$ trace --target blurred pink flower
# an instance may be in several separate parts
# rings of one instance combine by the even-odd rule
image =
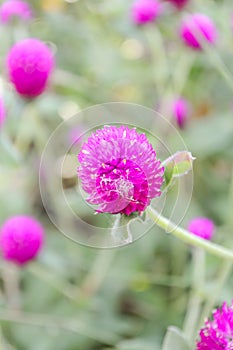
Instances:
[[[134,129],[130,129],[126,126],[105,126],[103,129],[95,131],[84,144],[78,156],[79,163],[78,174],[81,180],[83,189],[89,194],[87,201],[92,204],[100,205],[97,212],[108,212],[114,214],[119,213],[129,215],[134,212],[143,212],[150,203],[153,198],[161,195],[161,186],[163,182],[164,169],[161,165],[151,144],[149,143],[145,134],[140,134]]]
[[[190,108],[189,102],[185,99],[181,97],[178,97],[173,103],[172,108],[172,112],[173,116],[176,121],[177,124],[181,129],[185,127],[187,120],[189,116]]]
[[[1,127],[2,126],[4,122],[6,117],[6,113],[4,103],[2,98],[0,96],[0,129]]]
[[[180,35],[184,43],[188,46],[196,50],[202,50],[202,42],[206,41],[210,44],[215,44],[217,37],[217,30],[214,23],[209,17],[203,14],[197,13],[190,15],[186,16],[181,26],[180,31]]]
[[[69,143],[70,145],[79,144],[81,142],[82,138],[82,134],[83,134],[85,130],[85,126],[84,125],[81,125],[74,127],[70,129],[68,135]]]
[[[53,54],[49,47],[41,41],[33,38],[28,38],[30,39],[25,39],[17,43],[13,46],[8,54],[7,59],[7,64],[8,74],[11,81],[14,85],[17,92],[21,95],[28,98],[32,98],[37,96],[41,94],[46,89],[48,79],[55,65],[54,58]]]
[[[11,261],[19,265],[22,265],[30,261],[36,257],[41,249],[44,239],[44,229],[38,221],[32,217],[28,216],[15,216],[8,219],[2,226],[0,230],[0,249],[4,259]]]
[[[169,2],[173,4],[177,9],[181,10],[189,1],[190,0],[166,0]]]
[[[203,217],[197,217],[190,221],[190,222],[188,226],[188,230],[195,235],[199,237],[207,240],[211,240],[213,236],[215,228],[214,222],[211,220],[207,218]]]
[[[160,2],[156,0],[136,0],[133,4],[131,10],[131,17],[134,23],[137,24],[141,25],[156,20],[160,15],[162,11],[162,6]]]
[[[196,350],[229,350],[233,349],[233,302],[229,307],[225,301],[222,306],[214,311],[212,320],[209,319],[205,321],[205,325],[200,331],[199,336],[200,334],[200,339],[197,343]]]
[[[0,21],[3,23],[7,23],[13,19],[14,18],[19,18],[23,20],[28,20],[32,18],[32,11],[30,6],[27,2],[20,0],[10,0],[3,2],[3,3],[0,7]]]

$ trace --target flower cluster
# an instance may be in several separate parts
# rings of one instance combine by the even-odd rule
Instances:
[[[188,0],[168,0],[169,2],[173,4],[176,8],[180,10],[181,9],[190,1]]]
[[[215,44],[217,37],[217,31],[215,26],[213,22],[209,17],[205,15],[200,13],[195,13],[197,14],[188,15],[184,20],[181,26],[180,30],[180,34],[182,39],[185,44],[193,49],[197,50],[201,50],[203,47],[203,42],[206,42],[210,44]]]
[[[133,4],[133,5],[131,9],[131,16],[134,23],[139,25],[148,23],[154,21],[161,13],[162,8],[161,3],[156,0],[136,0]]]
[[[32,217],[28,216],[14,216],[5,221],[0,230],[0,250],[2,254],[4,259],[11,261],[19,265],[23,265],[35,258],[38,254],[42,247],[44,239],[44,229],[38,221]]]
[[[0,128],[1,128],[4,122],[6,117],[6,113],[4,103],[2,98],[0,98]]]
[[[229,350],[233,350],[233,303],[229,307],[225,301],[222,306],[218,309],[213,312],[213,319],[205,321],[205,326],[200,331],[200,339],[197,343],[196,350]]]
[[[188,118],[190,109],[189,104],[187,100],[181,97],[180,97],[173,101],[172,110],[173,117],[174,117],[176,122],[179,127],[179,128],[183,129],[184,128]]]
[[[11,81],[14,85],[17,92],[21,95],[25,97],[30,98],[35,97],[41,94],[46,88],[48,79],[53,69],[54,65],[54,57],[52,52],[49,47],[39,40],[34,38],[30,38],[21,41],[15,44],[11,49],[8,55],[7,60],[7,64],[8,74]]]
[[[18,18],[24,21],[32,18],[32,11],[29,4],[28,3],[21,0],[8,0],[3,3],[0,8],[0,19],[2,23],[6,23],[10,22],[13,18]]]
[[[187,229],[195,235],[199,237],[207,240],[211,240],[213,236],[215,228],[214,222],[208,218],[202,217],[197,217],[190,221]]]
[[[156,153],[144,134],[139,134],[135,129],[131,129],[126,126],[105,126],[103,129],[95,131],[83,146],[78,156],[79,163],[78,174],[81,180],[83,189],[89,194],[88,203],[99,205],[97,212],[108,212],[114,214],[119,213],[129,215],[134,212],[140,212],[144,211],[154,197],[160,196],[164,170],[160,162],[156,157]]]

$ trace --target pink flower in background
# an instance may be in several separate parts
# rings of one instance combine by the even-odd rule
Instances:
[[[213,319],[211,320],[208,319],[205,323],[205,326],[201,329],[199,334],[200,338],[196,346],[196,350],[229,350],[233,349],[233,303],[229,307],[225,301],[222,306],[213,312]]]
[[[188,226],[188,230],[194,234],[195,235],[199,237],[207,240],[211,240],[213,236],[215,228],[214,222],[211,220],[207,218],[203,217],[197,217],[190,221],[189,225]]]
[[[187,100],[181,97],[180,97],[173,102],[172,108],[172,112],[173,116],[175,119],[177,124],[181,129],[185,127],[187,120],[189,116],[190,108],[190,106]]]
[[[4,122],[6,117],[6,113],[4,103],[2,98],[0,96],[0,129],[1,127],[2,126]]]
[[[78,172],[83,188],[89,195],[87,200],[89,203],[99,205],[97,212],[108,212],[114,214],[119,213],[129,215],[134,212],[140,212],[144,211],[152,199],[160,195],[163,181],[164,168],[161,166],[161,162],[156,157],[156,153],[144,134],[140,134],[134,129],[130,129],[126,126],[106,126],[102,129],[94,132],[83,146],[78,156],[79,164]]]
[[[0,249],[4,259],[11,261],[19,265],[23,265],[36,257],[41,249],[44,239],[44,230],[40,223],[32,217],[28,216],[15,216],[8,219],[3,225],[0,230]]]
[[[182,39],[185,44],[190,47],[197,50],[202,50],[202,41],[208,42],[210,44],[215,44],[217,37],[217,31],[215,26],[212,20],[206,15],[197,13],[197,14],[188,15],[184,20],[181,26],[180,33]]]
[[[85,126],[81,124],[82,125],[80,125],[69,130],[68,136],[69,140],[69,142],[71,145],[78,144],[81,142],[82,138],[82,136],[85,130]]]
[[[8,0],[3,3],[0,7],[0,19],[2,23],[7,23],[13,19],[14,18],[19,18],[23,20],[28,20],[32,18],[32,11],[30,5],[26,2],[19,0]]]
[[[145,24],[149,22],[151,22],[157,19],[160,15],[162,11],[162,7],[161,3],[156,0],[136,0],[133,4],[131,10],[131,15],[132,19],[135,24]]]
[[[188,0],[166,0],[169,2],[173,4],[176,8],[180,10],[181,9],[190,1]]]
[[[17,43],[13,46],[8,54],[7,60],[7,64],[8,74],[11,81],[14,85],[17,92],[21,95],[28,98],[32,98],[37,96],[41,94],[45,90],[49,76],[50,76],[55,64],[53,54],[49,47],[41,41],[33,38],[29,38],[21,41]]]

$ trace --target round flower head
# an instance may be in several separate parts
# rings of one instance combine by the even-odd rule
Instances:
[[[7,64],[8,74],[11,81],[14,85],[17,92],[21,95],[25,97],[31,98],[35,97],[39,95],[45,90],[47,83],[49,77],[54,66],[54,57],[52,51],[41,41],[33,38],[29,38],[21,41],[17,43],[13,46],[8,54],[7,60]]]
[[[161,14],[162,8],[161,4],[156,0],[136,0],[133,4],[132,8],[131,9],[131,15],[132,19],[135,24],[143,24],[154,21],[157,17]]]
[[[37,256],[42,246],[44,237],[44,231],[41,225],[38,221],[31,217],[27,216],[15,216],[8,219],[3,225],[0,230],[0,248],[3,258],[7,260],[11,261],[19,265],[23,265],[33,259]]]
[[[185,125],[187,121],[189,114],[189,104],[187,100],[183,98],[179,97],[181,98],[176,99],[173,103],[172,109],[172,113],[175,119],[177,124],[181,129],[184,128]]]
[[[3,100],[4,99],[0,98],[0,128],[1,128],[5,120],[6,114]]]
[[[0,19],[2,23],[6,23],[10,22],[13,18],[19,18],[23,20],[28,20],[32,18],[32,11],[28,3],[20,0],[8,0],[3,3],[0,8]]]
[[[181,9],[190,1],[188,0],[168,0],[169,2],[173,4],[176,8],[180,10]]]
[[[97,212],[108,212],[114,214],[119,213],[129,215],[134,212],[140,212],[144,211],[154,197],[160,196],[164,170],[161,166],[161,162],[156,158],[156,153],[147,139],[145,134],[140,134],[134,129],[130,129],[126,126],[105,126],[103,129],[95,131],[83,146],[78,156],[79,163],[78,174],[81,180],[83,189],[89,194],[87,201],[92,204],[99,205]]]
[[[233,348],[233,305],[228,306],[225,301],[222,306],[218,309],[213,312],[213,320],[207,320],[203,329],[201,329],[199,334],[200,338],[196,346],[196,350],[232,350]]]
[[[182,39],[186,45],[196,50],[202,50],[202,41],[206,41],[210,44],[215,44],[217,37],[217,31],[215,26],[211,19],[207,15],[196,13],[198,14],[189,15],[185,18],[183,22],[180,30],[180,34]]]
[[[191,220],[188,226],[188,230],[194,234],[195,235],[207,240],[211,240],[213,236],[214,232],[215,226],[212,220],[209,219],[204,217],[198,217],[192,220]]]

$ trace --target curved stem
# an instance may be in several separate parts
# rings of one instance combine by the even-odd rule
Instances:
[[[164,217],[151,207],[148,207],[147,212],[150,218],[161,228],[177,237],[183,241],[191,245],[202,248],[208,252],[214,255],[223,259],[233,261],[233,251],[227,248],[223,247],[219,245],[198,237],[186,230],[178,226],[172,222],[168,219]]]

